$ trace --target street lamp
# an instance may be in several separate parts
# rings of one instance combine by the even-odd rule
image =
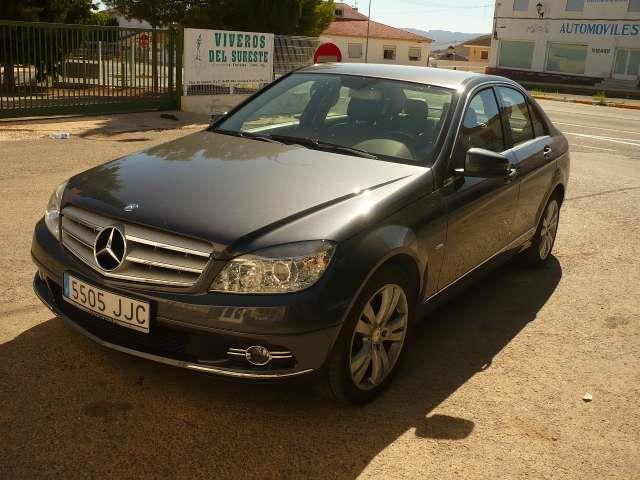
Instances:
[[[539,17],[541,20],[544,16],[544,5],[540,2],[539,1],[536,5],[536,9]]]

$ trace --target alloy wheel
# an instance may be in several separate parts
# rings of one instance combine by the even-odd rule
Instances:
[[[538,251],[541,259],[545,260],[550,253],[556,236],[559,218],[559,210],[557,200],[553,199],[549,203],[547,207],[542,221]]]
[[[393,369],[402,350],[406,335],[408,323],[408,304],[406,295],[403,289],[395,284],[387,284],[378,290],[368,301],[365,305],[356,324],[351,342],[349,366],[352,380],[359,389],[369,390],[381,384]]]

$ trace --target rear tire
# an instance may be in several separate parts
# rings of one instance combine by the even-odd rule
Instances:
[[[544,265],[549,259],[555,242],[559,220],[559,215],[561,202],[560,197],[557,193],[554,193],[549,200],[546,205],[540,220],[535,234],[532,240],[532,245],[521,254],[521,258],[526,265],[532,267],[539,267]]]
[[[341,403],[364,403],[378,396],[391,382],[397,370],[406,345],[415,307],[416,287],[405,272],[396,266],[387,266],[375,273],[363,289],[349,312],[338,338],[323,370],[319,385],[322,394]]]

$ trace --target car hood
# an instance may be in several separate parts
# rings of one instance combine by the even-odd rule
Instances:
[[[425,171],[424,167],[400,164],[314,150],[295,145],[283,145],[203,131],[102,165],[75,176],[70,181],[63,201],[122,220],[210,241],[218,246],[218,252],[247,235],[269,231],[307,214],[348,199],[367,189],[371,190]]]

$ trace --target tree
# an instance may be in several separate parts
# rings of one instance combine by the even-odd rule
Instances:
[[[92,10],[96,9],[91,0],[0,0],[0,19],[4,20],[67,23],[90,23],[92,18]],[[0,30],[0,45],[6,46],[0,50],[0,63],[3,67],[4,72],[1,84],[2,90],[11,92],[15,90],[15,79],[14,64],[19,60],[36,66],[36,79],[40,80],[53,71],[60,60],[74,45],[70,42],[63,47],[59,46],[46,61],[38,57],[35,50],[24,49],[29,45],[35,45],[35,41],[22,41],[29,40],[28,35],[34,35],[32,31],[21,31],[20,42],[18,42],[17,29],[4,28]],[[46,39],[52,32],[43,32]],[[17,54],[20,45],[20,55]]]
[[[320,35],[331,23],[335,18],[335,6],[333,1],[327,2],[312,0],[303,0],[301,14],[297,30],[299,35],[306,35],[316,37]]]
[[[333,21],[335,8],[333,1],[311,0],[205,0],[205,4],[195,5],[187,11],[182,22],[186,27],[255,31],[280,34],[317,36]]]
[[[0,19],[5,20],[28,21],[54,22],[59,23],[81,23],[90,19],[92,10],[96,9],[91,0],[3,0],[0,4]]]
[[[133,18],[147,21],[154,28],[165,26],[175,23],[180,23],[187,11],[197,4],[202,2],[195,0],[105,0],[105,4],[115,9],[127,18]]]
[[[108,14],[104,12],[93,12],[90,18],[87,23],[90,25],[106,26],[110,26],[117,27],[119,26],[117,18]]]

